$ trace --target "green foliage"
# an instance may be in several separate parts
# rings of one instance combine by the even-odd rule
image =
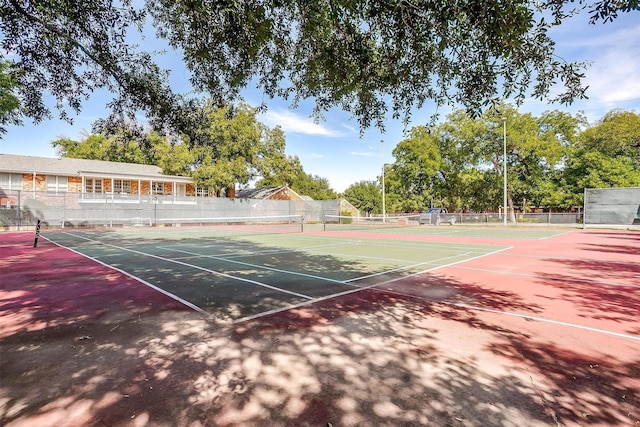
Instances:
[[[618,110],[613,110],[594,125],[581,132],[571,142],[566,151],[564,166],[561,171],[555,172],[552,177],[554,188],[545,187],[540,189],[541,193],[546,190],[548,205],[566,208],[573,206],[580,206],[583,202],[583,188],[634,187],[640,186],[640,115],[633,112]]]
[[[640,116],[632,112],[613,110],[594,126],[582,130],[586,124],[583,114],[574,116],[557,111],[547,111],[539,117],[519,113],[511,105],[497,105],[475,119],[460,109],[450,114],[445,122],[429,128],[416,127],[411,130],[409,137],[399,143],[394,153],[397,161],[385,169],[386,200],[391,211],[410,212],[430,206],[443,206],[451,211],[496,209],[503,204],[503,148],[506,129],[508,201],[510,207],[545,207],[551,209],[564,209],[581,204],[584,187],[607,187],[640,186]]]
[[[257,187],[267,187],[288,186],[297,193],[303,195],[308,196],[315,200],[332,200],[338,197],[337,193],[331,188],[327,179],[318,176],[314,176],[306,173],[298,157],[296,156],[287,156],[284,152],[284,133],[278,126],[275,129],[267,131],[267,142],[274,148],[269,156],[262,158],[261,165],[259,169],[259,173],[261,177],[256,184]]]
[[[337,193],[331,188],[327,179],[316,175],[304,174],[298,177],[298,180],[290,187],[299,194],[308,196],[315,200],[332,200],[338,198]]]
[[[441,168],[442,161],[440,157],[440,153],[435,138],[423,127],[415,127],[410,130],[409,137],[398,144],[392,153],[396,160],[393,169],[395,175],[392,179],[397,178],[397,185],[409,193],[421,188],[428,187],[437,170]]]
[[[195,140],[184,135],[185,142],[172,142],[153,131],[148,131],[133,122],[112,121],[111,118],[101,121],[96,128],[101,134],[87,135],[79,142],[64,137],[54,141],[53,145],[61,156],[99,160],[159,165],[165,174],[191,176],[196,186],[207,189],[220,196],[238,184],[243,185],[259,177],[257,186],[276,186],[287,185],[300,194],[309,196],[316,200],[336,199],[338,195],[330,187],[327,179],[305,173],[298,158],[286,156],[284,152],[286,144],[284,133],[280,127],[270,129],[257,120],[255,109],[243,104],[218,108],[211,102],[202,107],[197,113],[199,121]]]
[[[610,112],[594,126],[584,131],[580,136],[578,145],[588,150],[595,150],[610,156],[621,156],[631,160],[635,167],[640,168],[640,115],[630,111],[618,110],[614,110]]]
[[[156,135],[155,137],[159,139],[158,142],[153,144],[153,154],[156,160],[155,164],[161,168],[164,174],[170,175],[189,176],[193,173],[192,168],[195,162],[194,152],[190,150],[187,144],[181,143],[170,144],[167,140]]]
[[[188,144],[198,145],[200,134],[200,101],[173,93],[169,84],[169,73],[155,63],[156,52],[149,52],[134,43],[151,24],[157,35],[180,53],[191,77],[190,93],[207,93],[218,107],[237,99],[241,90],[252,80],[269,96],[283,96],[295,105],[302,99],[314,98],[317,112],[338,107],[353,114],[363,129],[373,125],[383,128],[388,112],[409,122],[410,112],[430,99],[438,105],[461,105],[476,116],[497,97],[513,97],[520,101],[528,94],[539,99],[557,93],[553,99],[566,103],[585,96],[581,81],[585,64],[558,62],[548,30],[573,14],[567,11],[568,0],[551,0],[543,2],[488,0],[480,2],[454,2],[440,0],[427,2],[323,1],[278,1],[196,2],[189,0],[148,0],[144,2],[99,0],[48,2],[5,1],[0,5],[2,48],[16,54],[16,97],[23,102],[24,114],[37,122],[52,115],[44,100],[50,94],[62,119],[71,120],[91,93],[101,88],[115,94],[109,105],[116,121],[143,112],[157,132],[188,135]],[[580,7],[589,8],[593,22],[613,20],[621,12],[638,11],[638,2],[580,1]]]
[[[204,136],[194,149],[197,158],[195,171],[193,177],[197,185],[219,192],[222,188],[231,188],[237,183],[241,185],[260,177],[257,186],[274,186],[287,185],[300,194],[306,195],[318,200],[336,198],[336,193],[330,189],[328,182],[324,177],[306,175],[297,157],[289,157],[285,155],[285,136],[281,128],[269,129],[257,120],[255,109],[243,104],[236,107],[228,107],[217,108],[211,104],[206,107],[208,114]]]
[[[382,213],[382,199],[381,188],[373,181],[360,181],[348,187],[344,193],[344,198],[350,202],[355,207],[362,212],[365,212],[371,214],[377,214]]]
[[[19,84],[15,75],[15,69],[11,63],[0,57],[0,139],[6,132],[7,125],[20,125],[22,122],[22,109],[20,101],[15,94]]]
[[[341,224],[351,224],[353,223],[353,219],[351,218],[352,214],[350,211],[341,211],[339,215],[346,218],[341,218],[340,221]]]
[[[142,148],[138,142],[120,138],[116,136],[94,135],[85,135],[84,139],[77,141],[66,138],[60,138],[51,143],[56,148],[59,155],[63,157],[81,158],[86,159],[143,164],[156,164],[156,159],[153,155],[153,151],[148,151]]]

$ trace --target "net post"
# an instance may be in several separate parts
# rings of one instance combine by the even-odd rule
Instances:
[[[304,232],[304,215],[301,215],[301,232]]]
[[[39,235],[40,234],[41,220],[39,219],[38,218],[35,231],[34,242],[34,248],[37,247],[38,243]]]

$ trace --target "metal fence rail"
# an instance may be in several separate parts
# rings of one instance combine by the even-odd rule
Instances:
[[[325,215],[341,215],[343,200],[317,201],[295,201],[244,199],[149,195],[56,193],[15,190],[4,190],[0,187],[0,228],[20,230],[35,226],[38,219],[42,221],[43,227],[112,226],[127,225],[158,225],[178,223],[182,220],[191,223],[200,218],[277,216],[282,215],[303,215],[306,223],[321,223]],[[584,225],[582,213],[515,213],[515,225],[509,214],[509,225],[549,226],[554,225],[571,226],[585,226],[595,224],[640,226],[640,188],[625,189],[589,189],[585,191]],[[499,213],[450,213],[440,222],[461,225],[501,225],[504,217]]]
[[[199,219],[229,217],[261,217],[291,215],[303,215],[305,222],[320,222],[324,214],[339,215],[341,207],[342,200],[314,201],[299,201],[192,197],[120,195],[104,194],[91,195],[72,193],[53,193],[0,189],[0,227],[20,230],[30,227],[35,227],[37,220],[41,220],[43,227],[82,227],[86,226],[151,225],[175,224],[180,222],[193,223]]]
[[[508,225],[545,225],[549,226],[554,225],[580,226],[582,222],[582,213],[558,213],[549,212],[545,213],[517,213],[514,215],[508,214]],[[503,225],[503,214],[499,213],[458,213],[436,214],[434,213],[425,218],[424,223],[436,225],[444,224],[457,225],[490,225],[499,226]],[[410,221],[418,221],[419,214],[410,216]],[[391,216],[386,217],[391,219]]]

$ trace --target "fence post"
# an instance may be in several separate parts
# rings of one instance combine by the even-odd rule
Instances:
[[[18,199],[17,214],[16,212],[17,217],[16,221],[17,225],[17,231],[20,231],[21,229],[22,210],[21,201],[21,190],[17,190],[18,194],[17,201]]]
[[[587,189],[585,186],[584,190],[583,201],[583,230],[586,229],[586,224],[587,218],[586,214],[587,214],[586,210],[587,202]]]

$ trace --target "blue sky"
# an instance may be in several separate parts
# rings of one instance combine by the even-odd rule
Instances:
[[[269,110],[259,119],[270,127],[279,125],[284,129],[287,139],[287,154],[299,157],[306,172],[326,178],[334,190],[341,192],[354,183],[364,180],[374,180],[380,175],[382,164],[393,162],[392,151],[404,137],[404,132],[414,126],[424,124],[435,111],[431,104],[412,114],[412,121],[407,129],[399,120],[388,119],[384,135],[378,129],[369,129],[362,136],[356,121],[343,111],[333,110],[325,113],[325,119],[315,123],[310,116],[313,106],[312,101],[301,102],[296,110],[290,109],[288,101],[264,99],[262,93],[253,88],[247,88],[243,93],[245,101],[251,105],[257,105],[266,100]],[[590,61],[591,65],[586,73],[585,85],[589,86],[588,93],[589,99],[577,101],[570,107],[527,99],[518,111],[536,114],[555,109],[572,113],[583,111],[592,123],[614,108],[633,110],[640,114],[640,12],[622,14],[614,23],[587,25],[588,17],[582,15],[554,29],[551,34],[556,43],[558,55],[568,61]],[[27,120],[22,127],[10,127],[0,143],[0,153],[56,157],[51,142],[60,137],[81,139],[83,132],[88,132],[94,120],[107,115],[104,105],[112,98],[108,94],[98,93],[84,104],[82,112],[71,125],[56,118],[36,125]],[[171,78],[177,90],[186,90],[182,83],[188,78],[181,66],[172,72]],[[169,54],[161,63],[168,68],[177,63],[176,55]],[[442,118],[450,111],[440,108]]]

